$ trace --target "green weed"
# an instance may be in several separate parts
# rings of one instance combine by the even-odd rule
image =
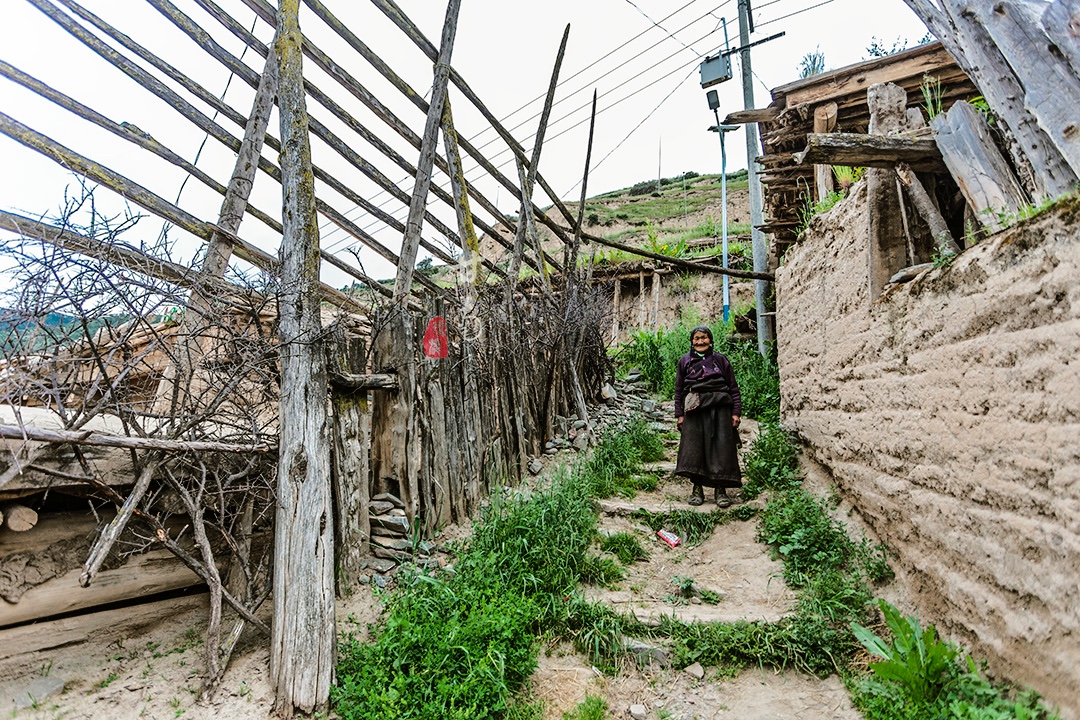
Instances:
[[[776,423],[760,425],[758,437],[744,458],[744,476],[743,497],[752,500],[766,490],[775,490],[780,491],[796,487],[803,481],[798,466],[798,448],[793,438]]]
[[[611,553],[616,556],[623,565],[629,565],[635,562],[647,560],[649,555],[637,536],[631,533],[623,532],[601,538],[600,547],[602,551]]]
[[[586,699],[581,703],[572,711],[563,714],[563,720],[603,720],[607,717],[608,705],[606,701],[600,697],[591,695],[587,695]]]

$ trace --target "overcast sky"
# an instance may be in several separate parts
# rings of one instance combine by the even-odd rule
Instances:
[[[720,157],[718,137],[705,129],[714,122],[698,80],[700,59],[724,47],[723,17],[732,47],[738,46],[737,0],[556,0],[532,4],[502,0],[463,0],[452,64],[528,149],[563,28],[570,22],[570,40],[539,170],[565,200],[578,197],[587,135],[589,102],[594,88],[600,96],[589,195],[593,195],[661,175],[719,172]],[[203,146],[204,134],[71,37],[27,1],[4,0],[6,35],[0,58],[119,122],[133,123],[225,184],[231,172],[233,156],[212,139]],[[927,30],[901,0],[759,0],[754,9],[755,41],[783,31],[787,35],[752,49],[755,106],[768,105],[769,89],[797,79],[800,58],[819,48],[829,69],[866,59],[871,40],[914,45]],[[202,219],[215,221],[221,198],[192,179],[184,186],[181,172],[6,80],[0,78],[0,111],[146,186]],[[86,6],[246,114],[254,91],[205,54],[143,0],[83,0]],[[73,178],[66,170],[5,136],[0,136],[0,207],[35,215],[55,212]],[[423,95],[430,91],[432,63],[365,0],[324,0],[329,8]],[[301,27],[420,134],[424,116],[304,8]],[[510,177],[515,175],[512,159],[460,92],[450,91],[458,132],[474,140]],[[418,153],[308,62],[305,74],[413,163]],[[316,141],[314,160],[401,219],[408,212]],[[330,118],[326,110],[309,100],[309,111],[352,142],[354,149],[408,192],[403,172]],[[188,0],[173,1],[252,68],[261,69],[262,60]],[[432,0],[398,0],[403,9],[437,45],[446,4]],[[273,215],[280,215],[280,189],[264,175],[257,179],[253,203]],[[718,86],[721,114],[744,107],[738,62],[733,80]],[[217,1],[266,42],[272,34],[239,0]],[[357,210],[350,217],[393,249],[401,242],[395,232]],[[249,216],[239,234],[273,252],[278,238]],[[747,167],[742,132],[728,135],[728,170]],[[517,213],[518,201],[493,182],[478,185],[503,211]],[[339,229],[325,225],[322,246],[341,252],[351,241]],[[361,256],[369,273],[381,277],[392,275],[391,266],[365,251]],[[178,256],[189,259],[198,246],[174,231]],[[153,240],[161,225],[149,219],[138,226],[139,240]],[[121,204],[100,191],[97,200],[108,211],[119,211]],[[346,201],[320,188],[337,207],[349,208]],[[222,118],[218,121],[237,136],[241,130]],[[327,282],[344,285],[344,280],[328,274]],[[274,116],[270,132],[279,134]],[[209,116],[214,112],[194,101]]]

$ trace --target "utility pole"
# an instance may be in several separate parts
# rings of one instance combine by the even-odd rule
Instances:
[[[745,127],[752,234],[753,268],[755,272],[767,272],[768,256],[768,246],[764,233],[757,227],[763,224],[762,191],[755,160],[759,153],[759,143],[756,123],[747,123]],[[750,43],[749,36],[751,31],[750,0],[738,0],[740,40],[740,60],[745,110],[754,109],[755,104],[750,56]],[[759,352],[765,357],[769,352],[768,344],[773,340],[772,329],[766,318],[766,298],[768,291],[768,281],[754,280]]]

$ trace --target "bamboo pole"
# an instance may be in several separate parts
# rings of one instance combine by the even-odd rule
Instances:
[[[422,227],[422,221],[427,198],[442,112],[442,105],[446,98],[447,84],[461,0],[450,0],[446,12],[440,50],[435,66],[434,82],[417,169],[417,174],[396,275],[394,300],[402,305],[410,290]]]

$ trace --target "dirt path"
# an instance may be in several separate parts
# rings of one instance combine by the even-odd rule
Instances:
[[[268,717],[273,703],[268,674],[268,651],[261,638],[252,637],[239,650],[216,697],[207,703],[198,702],[203,647],[198,642],[206,612],[194,606],[144,631],[108,644],[83,643],[0,663],[0,716],[11,717],[16,706],[24,706],[14,717],[30,720],[109,718],[113,720],[184,718],[254,720]],[[655,512],[696,509],[687,504],[688,484],[670,475],[671,462],[653,468],[662,476],[658,488],[629,500],[611,499],[601,502],[600,525],[601,533],[632,532],[649,550],[649,559],[632,565],[625,579],[614,589],[587,588],[587,596],[651,624],[668,614],[687,622],[729,622],[741,619],[774,621],[790,611],[795,596],[783,583],[780,564],[769,557],[768,549],[755,540],[756,520],[736,521],[719,527],[702,543],[671,548],[659,540],[647,526],[629,517],[639,507]],[[591,694],[607,700],[610,718],[630,717],[630,706],[643,706],[648,718],[679,720],[719,718],[858,720],[842,685],[836,677],[821,680],[797,673],[777,673],[768,668],[748,670],[735,677],[720,677],[708,667],[701,678],[658,662],[625,668],[615,677],[603,677],[573,650],[562,645],[542,650],[530,688],[532,696],[545,702],[545,718],[557,720]],[[340,629],[361,631],[376,618],[380,605],[370,585],[363,585],[348,599],[337,604]],[[692,578],[696,587],[718,593],[722,599],[714,605],[679,598],[675,578]],[[750,420],[744,429],[745,449],[756,435],[756,425]],[[26,696],[28,688],[43,698],[33,707]],[[62,682],[63,693],[43,697],[48,688],[56,690]],[[696,510],[707,513],[715,507],[708,502]]]

